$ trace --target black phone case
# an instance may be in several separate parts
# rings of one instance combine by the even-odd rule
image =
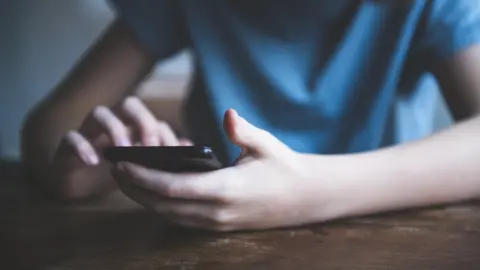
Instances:
[[[148,168],[161,170],[171,172],[202,172],[213,171],[222,168],[222,165],[215,156],[212,150],[208,147],[183,146],[167,147],[155,147],[134,146],[130,147],[110,147],[104,150],[104,158],[113,163],[123,162],[129,162],[141,165]]]

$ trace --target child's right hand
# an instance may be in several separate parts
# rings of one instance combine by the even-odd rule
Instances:
[[[85,165],[96,165],[100,163],[102,159],[101,154],[106,147],[113,146],[129,146],[138,144],[148,146],[167,146],[190,145],[193,143],[185,139],[179,139],[168,124],[157,119],[142,101],[136,97],[128,97],[112,109],[102,106],[97,107],[91,111],[78,130],[71,130],[64,136],[54,156],[54,163],[73,162],[80,166],[79,162]]]

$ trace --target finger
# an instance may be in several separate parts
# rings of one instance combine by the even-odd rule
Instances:
[[[243,118],[239,116],[235,110],[230,109],[226,111],[224,119],[224,129],[232,142],[242,148],[242,152],[245,156],[246,153],[251,153],[259,155],[274,155],[284,151],[289,151],[289,148],[270,133],[251,124]]]
[[[126,98],[122,105],[122,110],[126,117],[128,117],[134,124],[139,131],[142,143],[147,146],[160,146],[158,145],[175,146],[179,144],[174,133],[171,129],[168,124],[159,122],[153,114],[138,97],[132,96],[127,98]]]
[[[76,131],[70,131],[64,136],[63,140],[66,146],[72,149],[76,155],[84,164],[89,165],[95,165],[99,163],[99,158],[94,148],[89,141],[78,132]]]
[[[107,133],[115,146],[130,146],[132,145],[129,137],[129,133],[128,129],[124,124],[111,110],[104,106],[99,106],[93,110],[91,116],[96,123],[100,126],[103,131]]]
[[[140,140],[143,145],[150,146],[159,146],[159,139],[157,127],[157,120],[143,104],[140,99],[134,96],[132,96],[125,99],[121,105],[121,112],[128,120],[132,121],[136,129],[140,136]]]
[[[170,199],[162,197],[152,192],[143,189],[137,186],[130,185],[120,176],[115,177],[119,183],[120,190],[129,198],[166,219],[171,222],[187,227],[204,229],[209,230],[219,230],[226,225],[214,218],[217,216],[211,213],[219,212],[220,206],[212,203],[178,199]]]
[[[179,139],[179,145],[182,146],[193,146],[194,144],[191,140],[183,138]]]
[[[160,200],[150,209],[159,214],[168,220],[175,223],[186,227],[197,228],[208,230],[223,231],[229,230],[229,228],[233,228],[235,221],[230,215],[218,214],[219,213],[227,213],[223,206],[204,202],[181,200]]]
[[[228,202],[228,188],[230,181],[229,177],[219,171],[204,173],[182,174],[174,174],[156,170],[149,169],[135,164],[121,162],[117,167],[120,173],[124,174],[130,183],[136,185],[160,195],[168,198],[189,199],[207,201]]]
[[[175,134],[170,126],[165,122],[160,121],[159,123],[158,121],[158,132],[160,139],[160,141],[161,145],[168,146],[178,146],[179,142]]]
[[[234,230],[235,227],[227,224],[217,223],[201,217],[191,216],[164,215],[164,217],[166,220],[184,227],[206,230],[211,231],[224,232]]]

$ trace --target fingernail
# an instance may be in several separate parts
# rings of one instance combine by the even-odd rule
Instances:
[[[97,165],[99,162],[98,156],[96,154],[92,153],[84,153],[83,155],[82,153],[82,158],[85,163],[89,165]]]
[[[119,142],[119,146],[126,147],[132,146],[131,145],[131,144],[129,140],[127,139],[121,139]]]
[[[192,146],[194,145],[191,141],[187,140],[180,140],[180,145],[183,146]]]
[[[97,165],[99,163],[99,159],[97,155],[95,154],[90,154],[89,157],[90,161],[93,165]]]
[[[240,125],[246,125],[248,122],[242,117],[238,115],[237,116],[237,123]]]

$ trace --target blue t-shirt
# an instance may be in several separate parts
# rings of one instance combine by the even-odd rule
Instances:
[[[322,1],[316,0],[201,0],[112,0],[119,14],[142,44],[162,60],[185,48],[192,49],[195,57],[195,74],[186,108],[186,120],[195,143],[211,145],[224,161],[232,161],[240,151],[227,140],[222,128],[223,114],[229,108],[234,108],[251,123],[270,132],[293,149],[302,152],[325,154],[358,152],[372,150],[395,143],[393,105],[397,96],[415,91],[420,79],[436,64],[480,40],[480,13],[478,0],[419,0],[415,1],[353,0]]]

